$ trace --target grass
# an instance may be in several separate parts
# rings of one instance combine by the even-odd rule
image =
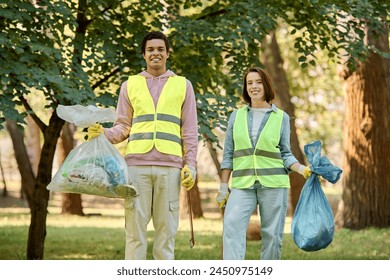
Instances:
[[[59,214],[58,207],[49,207],[49,214],[47,220],[47,234],[45,242],[45,249],[44,258],[48,260],[122,260],[124,256],[124,217],[121,209],[84,209],[86,213],[94,213],[99,212],[103,215],[72,216]],[[336,232],[332,243],[326,249],[315,252],[304,252],[295,245],[288,230],[289,225],[287,225],[283,248],[283,259],[290,260],[390,260],[390,228],[382,229],[371,228],[358,231],[352,231],[345,229]],[[190,233],[190,228],[188,220],[181,220],[180,222],[175,251],[176,259],[189,260],[221,260],[221,241],[222,221],[219,215],[213,214],[201,219],[194,220],[195,240],[195,246],[191,249],[189,245]],[[30,222],[30,216],[27,208],[0,208],[0,260],[22,260],[26,258],[26,252],[28,232],[28,226]],[[259,259],[261,241],[247,241],[247,259],[254,260]],[[152,259],[151,250],[154,232],[151,226],[148,231],[148,259]]]
[[[83,209],[86,216],[60,215],[61,197],[59,193],[50,198],[47,221],[47,235],[45,240],[44,259],[49,260],[123,260],[125,245],[124,220],[122,200],[101,198],[94,196],[83,196]],[[288,260],[390,260],[390,228],[381,229],[371,228],[358,231],[343,229],[335,233],[334,240],[326,249],[315,252],[305,252],[299,249],[295,244],[290,233],[291,217],[287,217],[283,247],[282,258]],[[212,185],[202,186],[202,205],[204,212],[204,218],[194,220],[195,240],[195,246],[191,249],[189,245],[190,235],[190,227],[188,219],[180,220],[178,236],[176,240],[175,257],[179,260],[221,260],[222,220],[220,215],[216,210],[214,198],[217,185]],[[25,260],[30,219],[29,211],[24,202],[19,199],[19,192],[10,190],[8,198],[0,197],[0,260]],[[259,260],[261,241],[248,241],[246,260]],[[325,188],[329,201],[336,201],[331,204],[336,206],[341,192],[337,189]],[[152,259],[152,249],[154,232],[151,224],[148,229],[148,251],[147,258]],[[257,216],[252,219],[257,222]]]

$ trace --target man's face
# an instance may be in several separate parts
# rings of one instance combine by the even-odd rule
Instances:
[[[169,53],[167,49],[166,48],[164,40],[160,39],[147,40],[145,48],[145,52],[143,56],[146,62],[148,70],[149,69],[160,70],[164,70],[166,67],[166,63],[168,56],[169,58]]]

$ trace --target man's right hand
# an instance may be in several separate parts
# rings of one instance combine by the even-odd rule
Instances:
[[[93,125],[89,127],[88,126],[87,135],[87,139],[88,141],[98,136],[102,133],[104,134],[104,130],[102,126],[98,123],[97,123]]]

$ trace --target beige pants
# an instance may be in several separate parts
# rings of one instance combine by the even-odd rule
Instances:
[[[160,166],[129,166],[128,170],[130,181],[139,194],[136,198],[132,197],[125,198],[125,220],[126,240],[125,259],[142,260],[146,260],[147,246],[147,225],[152,217],[153,223],[155,234],[153,245],[153,257],[157,260],[174,260],[174,254],[175,238],[178,230],[179,214],[180,182],[180,168]]]

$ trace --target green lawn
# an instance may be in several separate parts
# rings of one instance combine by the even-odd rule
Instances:
[[[44,259],[51,260],[121,260],[124,256],[124,218],[121,209],[114,210],[98,211],[103,215],[94,215],[81,217],[75,216],[60,215],[57,208],[49,207]],[[335,233],[334,239],[327,249],[315,252],[305,252],[299,249],[294,243],[291,236],[288,232],[289,225],[287,225],[283,248],[283,259],[292,260],[337,260],[341,259],[354,260],[390,260],[390,228],[382,229],[376,229],[372,228],[358,231],[352,231],[344,229]],[[188,220],[180,220],[179,232],[176,243],[176,259],[189,260],[197,259],[204,260],[221,260],[221,239],[222,221],[219,214],[200,219],[194,220],[195,238],[195,246],[191,249],[189,245],[190,233],[190,228]],[[27,208],[0,208],[0,260],[22,260],[26,258],[27,239],[30,216]],[[261,241],[248,241],[247,246],[247,259],[259,259]],[[151,252],[151,247],[153,239],[153,230],[151,226],[148,235],[149,248],[148,253],[148,259],[152,259]],[[90,213],[98,212],[95,209],[89,209]]]

